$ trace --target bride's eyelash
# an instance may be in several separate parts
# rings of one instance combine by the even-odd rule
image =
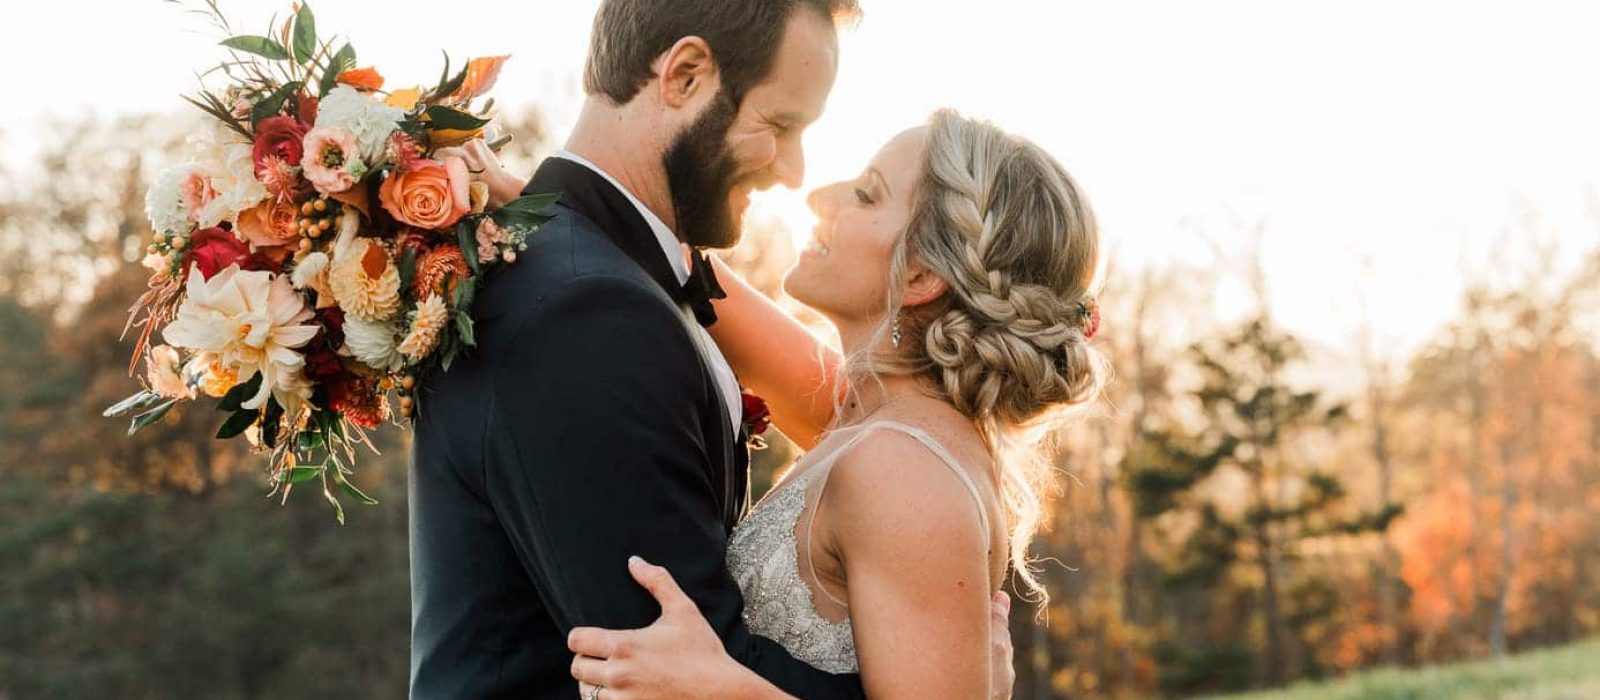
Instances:
[[[855,194],[859,202],[863,204],[870,205],[874,203],[873,199],[870,196],[864,189],[858,187],[854,189]]]

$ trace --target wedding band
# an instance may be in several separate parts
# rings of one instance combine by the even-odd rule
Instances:
[[[586,695],[584,700],[597,700],[604,686],[597,685]]]

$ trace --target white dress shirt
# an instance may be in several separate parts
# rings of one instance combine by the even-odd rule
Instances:
[[[680,305],[680,315],[684,317],[692,339],[712,369],[716,381],[722,393],[727,410],[730,430],[737,436],[742,420],[742,402],[740,386],[728,362],[707,331],[695,319],[690,309]],[[562,149],[553,155],[587,167],[604,178],[620,191],[636,208],[655,235],[680,285],[688,281],[690,271],[683,244],[658,216],[635,197],[630,191],[602,169],[578,155]]]

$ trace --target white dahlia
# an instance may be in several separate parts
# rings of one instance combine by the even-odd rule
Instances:
[[[398,349],[399,326],[389,321],[372,322],[353,316],[347,316],[343,328],[345,336],[345,351],[357,360],[375,369],[383,371],[396,371],[404,365],[404,358]]]
[[[315,126],[319,128],[345,129],[355,136],[362,160],[370,167],[375,168],[385,163],[387,143],[392,133],[398,129],[398,123],[404,116],[404,111],[363,94],[348,86],[338,86],[331,91],[319,102],[317,119]]]

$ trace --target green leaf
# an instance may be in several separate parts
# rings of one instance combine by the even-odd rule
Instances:
[[[458,312],[455,316],[455,324],[463,344],[474,347],[476,346],[474,331],[474,324],[470,314]]]
[[[456,310],[463,312],[467,311],[471,306],[475,298],[476,290],[476,284],[474,279],[468,279],[462,281],[456,285],[454,296],[453,305]]]
[[[316,51],[316,40],[315,19],[309,4],[303,1],[295,18],[292,36],[292,44],[296,62],[303,64],[310,60]]]
[[[171,399],[133,417],[128,433],[130,437],[142,429],[161,420],[179,400]]]
[[[440,129],[470,130],[479,128],[488,124],[491,120],[478,117],[463,111],[443,106],[436,105],[428,107],[425,111],[431,128]]]
[[[456,336],[452,334],[445,334],[441,340],[441,347],[439,351],[441,355],[441,365],[444,370],[448,371],[452,364],[458,352],[460,345],[457,341]]]
[[[325,496],[332,506],[334,510],[336,520],[341,526],[346,523],[343,507],[333,495],[325,490]]]
[[[263,36],[243,35],[229,38],[219,43],[228,48],[260,56],[272,60],[283,60],[289,57],[287,50],[275,40]]]
[[[254,396],[259,390],[262,380],[262,375],[257,371],[249,380],[230,389],[222,398],[216,410],[227,412],[235,412],[241,410],[241,404],[249,398]]]
[[[285,472],[281,478],[284,482],[292,484],[302,483],[319,477],[323,472],[326,467],[293,467]]]
[[[482,274],[475,230],[475,226],[467,220],[462,220],[457,226],[458,245],[474,277]]]
[[[410,289],[415,276],[416,262],[416,249],[407,245],[402,250],[398,264],[399,284],[401,289]]]
[[[285,101],[303,86],[300,81],[292,81],[282,86],[276,91],[253,106],[250,113],[250,120],[253,127],[262,120],[279,114]]]
[[[297,447],[301,452],[310,452],[323,446],[324,440],[322,433],[318,430],[308,429],[298,434]]]
[[[560,199],[560,193],[548,193],[546,194],[526,195],[513,200],[491,214],[497,223],[503,227],[520,227],[530,229],[535,229],[553,217],[544,211]]]
[[[274,397],[269,396],[263,418],[261,440],[263,445],[269,449],[275,448],[281,427],[281,419],[285,410]]]
[[[230,439],[242,433],[259,419],[261,414],[258,410],[245,409],[236,412],[227,419],[219,429],[215,437],[220,440]]]
[[[334,54],[322,76],[319,87],[319,96],[326,96],[336,85],[337,78],[340,73],[355,66],[356,55],[352,46],[347,42]]]
[[[341,474],[335,473],[335,481],[345,493],[349,495],[365,505],[377,505],[378,501],[366,494],[350,483]]]

